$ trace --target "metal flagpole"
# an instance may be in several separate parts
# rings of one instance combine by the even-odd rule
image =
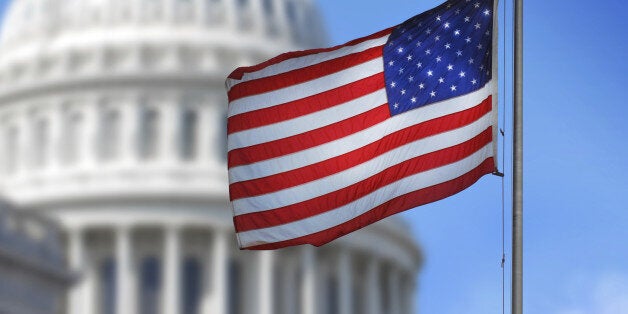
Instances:
[[[523,306],[522,302],[523,294],[523,0],[515,0],[514,7],[514,81],[513,136],[513,208],[512,253],[512,314],[523,314]]]

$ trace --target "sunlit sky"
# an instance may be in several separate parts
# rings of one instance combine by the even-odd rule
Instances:
[[[628,126],[628,97],[622,96],[628,85],[628,16],[624,0],[580,1],[529,1],[525,2],[524,155],[524,312],[535,314],[628,314]],[[423,314],[473,314],[502,313],[501,267],[501,178],[487,175],[470,188],[445,200],[411,210],[402,214],[408,221],[425,254],[425,264],[419,276],[417,296],[418,311]],[[339,44],[397,24],[440,3],[432,0],[318,0],[327,25],[331,44]],[[506,173],[506,312],[509,312],[510,222],[510,162],[503,167]],[[511,89],[507,88],[506,115],[510,115]],[[503,126],[510,141],[510,117]],[[502,62],[500,53],[501,77],[509,65]],[[511,22],[507,23],[506,33],[511,39]],[[8,1],[0,0],[0,13]],[[509,43],[506,58],[512,58]],[[510,159],[508,143],[505,158]]]
[[[551,1],[525,1],[524,6],[524,246],[524,312],[551,314],[628,314],[628,122],[628,98],[622,95],[627,85],[628,15],[623,0],[582,1]],[[427,260],[419,277],[418,310],[424,314],[473,314],[502,313],[501,267],[501,179],[486,175],[476,185],[457,195],[436,203],[414,209],[404,213],[423,248]],[[402,22],[413,15],[438,5],[441,1],[413,0],[360,1],[354,0],[321,0],[320,4],[327,23],[332,43],[338,44]],[[506,312],[509,313],[510,275],[510,163],[506,163]],[[507,88],[506,132],[511,132],[511,89]],[[510,61],[505,66],[500,52],[500,75],[511,77]],[[511,13],[507,14],[506,35],[511,38]],[[509,41],[506,57],[511,60],[511,45]],[[505,157],[510,158],[510,143]]]

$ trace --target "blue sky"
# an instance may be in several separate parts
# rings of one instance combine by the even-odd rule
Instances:
[[[579,1],[529,1],[525,2],[525,111],[524,208],[525,212],[524,287],[525,313],[562,314],[628,314],[628,179],[628,104],[623,93],[627,85],[628,17],[623,0]],[[457,195],[404,213],[424,250],[426,261],[419,278],[418,311],[424,314],[486,314],[501,313],[501,179],[486,175],[477,184]],[[339,44],[402,22],[413,15],[437,5],[439,1],[417,0],[391,0],[381,1],[359,0],[318,0],[327,24],[332,44]],[[510,255],[510,192],[506,193],[506,253]],[[505,167],[507,188],[510,187],[510,163]],[[508,303],[509,264],[507,260],[506,298]],[[0,0],[0,8],[5,6],[6,0]],[[509,119],[504,127],[510,131]],[[511,100],[509,88],[505,96]]]
[[[550,1],[525,1],[524,16],[524,111],[524,312],[551,314],[628,314],[628,167],[628,104],[623,93],[627,82],[628,17],[623,0],[582,1]],[[422,314],[474,314],[501,313],[501,181],[497,177],[485,176],[477,184],[457,195],[436,203],[411,210],[403,214],[408,219],[425,252],[426,262],[419,278],[418,309]],[[413,15],[437,5],[441,1],[397,0],[377,1],[321,0],[320,4],[334,45],[402,22]],[[507,190],[506,222],[506,255],[510,254],[510,194]],[[509,312],[509,259],[507,265],[506,312]],[[510,163],[506,167],[508,190],[511,186]],[[509,132],[511,123],[509,117],[505,127]],[[510,103],[511,89],[505,93]],[[509,25],[505,33],[510,37],[511,29]],[[507,160],[511,156],[507,147]]]

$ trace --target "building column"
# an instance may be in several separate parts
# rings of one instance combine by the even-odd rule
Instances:
[[[211,142],[215,143],[213,148],[215,148],[210,151],[215,155],[211,156],[217,161],[219,165],[226,165],[227,163],[228,148],[227,147],[227,125],[225,122],[227,118],[227,114],[226,110],[221,109],[221,107],[217,107],[218,109],[213,111],[214,113],[213,122],[217,125],[221,125],[220,129],[216,128],[212,131],[211,135],[213,139]],[[221,97],[216,97],[213,103],[222,104],[228,104],[228,99]]]
[[[204,98],[201,106],[199,106],[198,115],[199,121],[198,125],[197,150],[197,162],[203,165],[207,165],[208,162],[211,158],[210,153],[213,147],[210,147],[213,143],[210,136],[213,129],[216,129],[216,125],[212,124],[211,108],[211,104],[208,103],[209,99]]]
[[[62,163],[61,160],[62,138],[63,134],[62,129],[63,118],[62,109],[60,104],[61,103],[57,102],[51,105],[51,109],[47,115],[49,123],[50,132],[49,139],[50,140],[47,155],[49,159],[48,166],[51,172],[55,172],[60,168]]]
[[[167,166],[174,164],[179,154],[177,145],[178,125],[178,119],[179,117],[177,109],[177,99],[169,95],[161,100],[159,106],[159,114],[161,121],[159,153],[159,160]]]
[[[135,275],[133,265],[131,237],[131,230],[127,227],[121,227],[115,231],[116,253],[116,309],[116,314],[134,314],[136,311],[136,300],[134,282]]]
[[[31,169],[32,162],[33,158],[32,149],[32,128],[31,116],[28,112],[24,111],[19,113],[17,128],[17,139],[16,139],[18,151],[15,160],[15,168],[17,173],[21,175],[27,174]]]
[[[276,292],[281,294],[280,304],[277,304],[278,309],[276,314],[287,314],[298,313],[298,310],[296,306],[296,301],[299,297],[295,294],[298,290],[298,284],[296,275],[298,266],[296,263],[298,259],[290,259],[286,256],[283,260],[282,270],[280,278],[281,282],[280,286],[280,291]]]
[[[84,1],[77,1],[72,4],[74,4],[73,8],[72,17],[76,26],[84,27],[85,25],[85,20],[90,16],[84,12],[88,12],[89,8],[86,2]]]
[[[0,129],[0,148],[6,152],[0,155],[0,170],[2,175],[4,175],[0,182],[5,178],[6,178],[9,173],[8,163],[10,159],[9,155],[14,153],[13,152],[9,145],[8,139],[9,135],[9,131],[11,128],[10,124],[9,124],[4,121],[2,121],[3,126]]]
[[[19,159],[19,125],[8,123],[6,123],[3,130],[2,139],[2,146],[6,151],[2,156],[3,174],[6,174],[6,178],[13,175],[17,172],[17,163]]]
[[[123,164],[128,165],[134,165],[137,161],[138,154],[139,150],[137,145],[138,141],[139,119],[138,110],[136,104],[140,102],[138,97],[134,97],[123,104],[119,108],[121,122],[120,127],[120,134],[121,138],[120,149],[120,159]]]
[[[130,0],[131,13],[132,21],[135,24],[141,24],[142,20],[143,10],[142,5],[142,1],[140,0]]]
[[[286,37],[286,40],[289,40],[290,34],[288,18],[287,13],[285,0],[273,0],[274,16],[274,22],[277,26],[277,30],[280,37]]]
[[[208,5],[207,0],[194,0],[194,6],[196,9],[195,16],[195,20],[197,24],[202,26],[206,25],[208,9]]]
[[[251,0],[250,7],[251,14],[253,29],[261,35],[266,34],[267,27],[265,21],[267,17],[265,13],[263,5],[262,0]]]
[[[366,305],[366,314],[379,314],[381,311],[381,307],[380,294],[378,282],[379,276],[379,264],[377,260],[373,257],[367,262],[366,271],[366,285],[365,290]]]
[[[388,313],[391,314],[401,314],[401,305],[403,298],[401,294],[400,283],[400,278],[399,273],[395,268],[391,268],[388,274],[387,278],[389,306]]]
[[[338,298],[339,302],[338,304],[339,308],[338,313],[341,314],[353,314],[352,293],[352,284],[353,278],[352,274],[351,259],[350,253],[345,249],[341,248],[338,258],[338,266],[337,270],[338,284],[338,291],[339,295]]]
[[[278,291],[274,291],[274,267],[275,251],[260,251],[257,256],[257,270],[258,282],[257,295],[259,308],[257,313],[262,314],[275,314],[274,307],[274,293],[279,293]]]
[[[84,119],[83,132],[78,139],[80,143],[78,147],[77,162],[86,168],[91,168],[95,166],[96,160],[96,150],[98,126],[98,100],[94,98],[84,100],[88,102],[87,106],[83,106],[83,115]]]
[[[410,277],[407,281],[406,286],[405,293],[404,295],[406,299],[407,308],[407,312],[408,314],[412,313],[416,313],[416,301],[415,296],[416,286],[416,282],[414,278]]]
[[[179,313],[180,307],[180,262],[181,258],[180,235],[180,230],[176,227],[166,227],[164,241],[165,241],[164,246],[163,291],[162,289],[163,311],[164,314],[175,314]]]
[[[85,264],[85,256],[83,238],[82,230],[78,229],[68,231],[67,245],[69,265],[72,271],[79,272],[79,276],[80,278],[76,284],[72,287],[68,296],[68,310],[69,314],[78,314],[83,313],[82,303],[85,283],[86,283],[82,269]]]
[[[174,23],[175,19],[176,12],[175,11],[175,4],[174,0],[161,0],[163,5],[162,11],[166,22],[173,23]]]
[[[235,30],[239,27],[237,27],[238,19],[238,10],[236,6],[236,1],[239,1],[237,0],[224,0],[225,9],[226,23],[225,22],[226,27]]]
[[[85,250],[84,233],[82,229],[71,229],[68,233],[68,260],[71,270],[78,273],[79,278],[77,283],[71,288],[68,297],[68,314],[78,314],[93,313],[94,302],[89,290],[93,272],[89,271],[87,265],[87,255]]]
[[[209,250],[210,254],[207,259],[208,263],[208,278],[211,280],[207,286],[205,293],[206,293],[206,305],[204,313],[207,314],[220,314],[227,313],[227,291],[228,287],[227,280],[229,253],[228,254],[227,236],[224,231],[218,230],[213,234]]]
[[[295,8],[295,21],[291,21],[290,28],[294,30],[293,33],[297,35],[294,38],[298,44],[303,44],[305,40],[305,33],[306,27],[305,23],[307,14],[309,14],[308,9],[309,9],[308,5],[309,4],[302,0],[297,2],[299,4]]]
[[[317,277],[316,262],[316,253],[311,245],[303,245],[301,249],[301,268],[302,272],[301,293],[301,314],[318,314],[317,286],[316,275]]]
[[[107,5],[103,14],[103,24],[106,25],[110,25],[115,24],[115,20],[114,22],[116,12],[115,11],[115,6],[113,5]],[[109,0],[112,2],[115,0]]]

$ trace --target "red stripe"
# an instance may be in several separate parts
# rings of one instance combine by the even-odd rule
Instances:
[[[390,113],[387,103],[363,113],[318,129],[285,138],[248,147],[232,150],[228,152],[228,162],[229,168],[237,166],[244,165],[289,154],[330,142],[357,132],[386,120],[390,117]]]
[[[316,180],[345,170],[365,162],[396,148],[417,140],[459,128],[474,122],[492,110],[492,103],[490,95],[485,101],[474,107],[452,114],[427,121],[398,131],[388,135],[377,141],[348,153],[304,167],[262,178],[234,183],[230,185],[230,196],[231,200],[270,193]]]
[[[258,79],[251,80],[240,83],[232,87],[228,93],[229,103],[241,98],[277,90],[323,77],[327,75],[333,74],[366,62],[382,57],[382,46],[377,46],[361,52],[350,54],[345,56],[286,72]]]
[[[235,216],[234,221],[237,232],[241,232],[280,225],[297,221],[329,211],[345,205],[355,200],[363,197],[382,187],[389,185],[403,178],[453,163],[465,158],[484,147],[492,141],[492,127],[490,127],[469,141],[444,149],[410,159],[390,167],[362,181],[330,193],[298,203],[271,210]]]
[[[384,88],[384,72],[329,90],[322,93],[272,107],[260,109],[232,116],[228,120],[228,134],[263,126],[288,120],[304,115],[330,108],[369,94]]]
[[[317,246],[323,245],[335,239],[397,213],[446,198],[463,190],[470,186],[485,174],[491,173],[494,169],[494,162],[493,157],[489,157],[484,162],[474,169],[455,179],[427,188],[416,191],[400,196],[374,208],[367,212],[349,221],[322,231],[301,237],[284,241],[273,243],[252,246],[245,249],[254,250],[263,250],[276,249],[291,246],[305,244],[311,244]]]
[[[267,61],[253,66],[236,68],[227,78],[240,80],[245,73],[249,73],[259,71],[267,67],[284,61],[290,59],[321,53],[328,52],[340,49],[344,47],[356,45],[369,40],[383,37],[388,35],[392,32],[393,28],[389,28],[368,36],[350,41],[344,44],[328,48],[311,49],[309,50],[289,52],[282,54]]]

